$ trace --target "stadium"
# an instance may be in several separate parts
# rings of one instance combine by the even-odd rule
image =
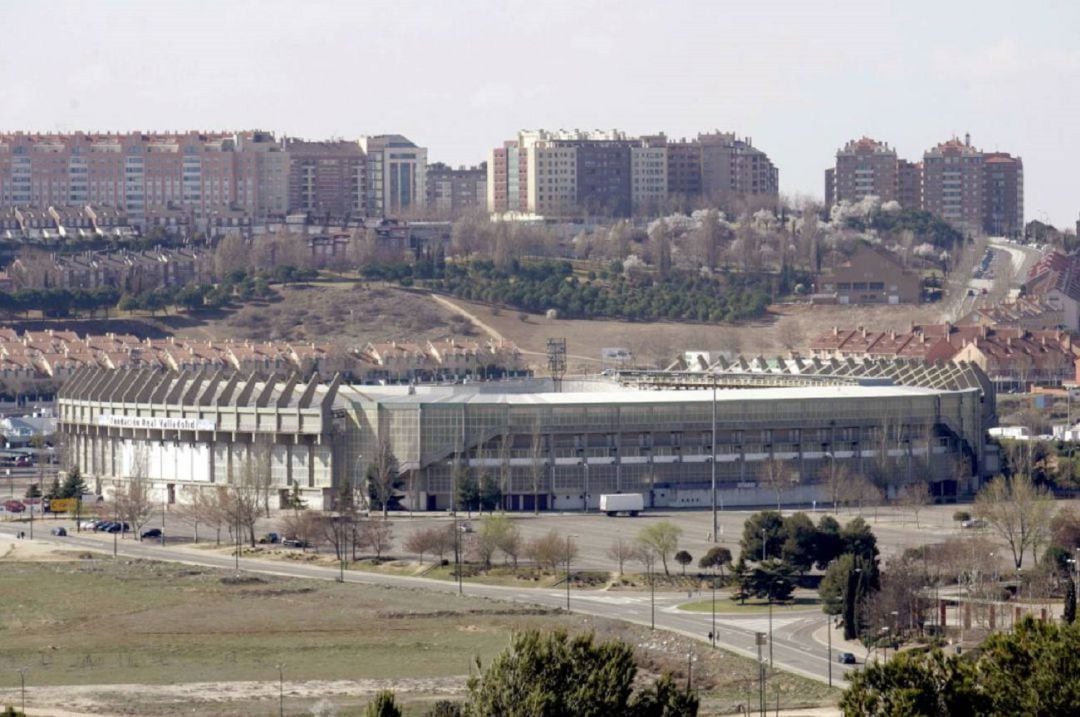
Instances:
[[[67,467],[78,466],[90,486],[105,496],[130,479],[146,480],[156,498],[169,503],[190,501],[199,491],[234,484],[254,471],[284,506],[295,491],[311,508],[331,508],[341,486],[365,477],[378,454],[392,451],[400,486],[396,504],[416,510],[453,510],[462,477],[497,481],[504,509],[516,511],[597,509],[601,493],[644,493],[647,507],[699,507],[711,504],[714,481],[721,506],[825,502],[836,474],[865,476],[891,496],[911,481],[925,482],[938,500],[970,493],[996,469],[996,454],[985,445],[986,429],[995,424],[993,387],[977,366],[961,363],[930,365],[905,361],[740,360],[687,370],[632,372],[562,381],[558,392],[551,380],[537,379],[426,386],[358,386],[314,376],[309,382],[252,374],[85,368],[65,383],[58,395],[59,421]],[[784,485],[773,479],[780,465]]]

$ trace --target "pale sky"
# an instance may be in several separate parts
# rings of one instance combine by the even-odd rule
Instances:
[[[0,1],[4,40],[0,45],[0,130],[263,129],[312,139],[398,132],[429,148],[429,160],[473,165],[521,128],[618,128],[634,134],[663,131],[675,138],[717,128],[747,135],[780,166],[781,192],[823,197],[822,173],[844,141],[865,134],[890,143],[906,158],[917,159],[932,144],[969,131],[976,146],[1021,155],[1026,168],[1025,215],[1070,227],[1080,211],[1076,168],[1080,160],[1080,3],[1064,0],[901,1],[777,0],[479,2],[474,0],[313,2]]]

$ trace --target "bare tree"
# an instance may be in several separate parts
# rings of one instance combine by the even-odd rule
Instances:
[[[1047,489],[1036,486],[1026,474],[1016,474],[1012,478],[998,477],[994,479],[981,490],[976,497],[974,511],[977,516],[985,520],[1004,540],[1010,549],[1016,568],[1022,567],[1024,556],[1029,549],[1034,552],[1045,539],[1053,507],[1053,501]]]
[[[393,533],[392,524],[385,520],[375,520],[370,519],[361,521],[357,525],[357,533],[355,539],[355,544],[365,548],[375,554],[376,559],[382,559],[382,554],[391,549],[393,542]]]
[[[255,527],[262,510],[265,479],[259,475],[256,463],[252,456],[248,455],[239,461],[239,470],[235,471],[228,486],[217,495],[219,502],[219,510],[223,511],[230,531],[236,530],[238,539],[242,535],[246,534],[249,543],[253,548],[256,542]]]
[[[900,505],[912,512],[916,527],[919,527],[919,514],[921,510],[932,502],[928,484],[922,481],[917,481],[903,486],[899,494],[899,499]]]
[[[150,482],[148,478],[148,458],[144,448],[140,445],[134,451],[129,469],[129,475],[119,488],[115,497],[117,513],[122,521],[130,523],[135,536],[141,541],[141,529],[155,512],[157,502],[152,499]]]
[[[607,552],[607,556],[618,563],[618,573],[620,577],[624,574],[624,568],[625,562],[634,558],[636,548],[633,542],[627,541],[620,537],[615,539],[608,548]]]
[[[423,563],[423,558],[425,553],[434,553],[436,542],[439,539],[438,534],[444,531],[438,528],[432,527],[415,530],[403,541],[403,549],[408,552],[413,553],[418,555],[420,563]]]
[[[758,482],[773,491],[776,497],[777,510],[780,511],[783,492],[799,483],[799,473],[788,462],[771,457],[763,462],[758,472]]]
[[[377,443],[371,474],[371,484],[372,492],[376,499],[381,504],[383,518],[388,516],[388,503],[393,497],[399,476],[399,470],[398,460],[393,451],[390,441],[387,437],[380,437]]]
[[[576,548],[572,539],[565,539],[556,530],[552,529],[546,534],[535,538],[529,542],[526,548],[526,555],[542,568],[548,569],[554,574],[558,572],[559,565],[565,560],[567,540]]]
[[[301,509],[285,516],[282,521],[285,531],[287,535],[298,540],[302,549],[312,546],[316,546],[320,538],[326,535],[325,524],[334,522],[333,516],[324,516],[313,510]]]
[[[498,450],[500,483],[499,487],[500,493],[500,510],[503,510],[505,505],[505,497],[509,494],[511,486],[512,471],[511,466],[512,442],[508,427],[507,432],[500,439]]]
[[[838,510],[838,506],[847,499],[850,492],[849,487],[854,477],[849,466],[845,464],[835,465],[835,459],[830,459],[829,464],[822,469],[821,474],[822,482],[826,487],[835,514]]]

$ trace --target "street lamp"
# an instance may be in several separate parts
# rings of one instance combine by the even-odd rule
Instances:
[[[285,664],[280,663],[276,665],[276,667],[279,673],[279,717],[284,717],[283,700],[284,700],[283,691],[283,675]]]
[[[712,622],[710,635],[711,645],[715,650],[716,646],[716,611],[715,607],[716,599],[716,576],[714,572],[711,581],[712,594],[711,613],[711,620]]]
[[[22,667],[17,669],[20,675],[21,710],[24,715],[26,708],[25,691],[25,675],[29,668],[27,667]]]
[[[568,614],[570,611],[570,599],[571,571],[570,565],[571,559],[571,540],[577,535],[568,534],[566,537],[566,607]]]
[[[832,621],[832,616],[826,613],[827,642],[828,646],[827,651],[828,680],[828,684],[831,689],[832,686],[832,667],[833,657],[831,645]]]
[[[717,452],[716,447],[717,413],[716,393],[717,389],[715,373],[713,374],[712,393],[712,407],[710,459],[711,481],[712,532],[714,545],[719,542],[718,531],[717,488],[717,468],[716,464]]]

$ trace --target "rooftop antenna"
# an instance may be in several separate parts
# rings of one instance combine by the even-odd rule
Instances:
[[[561,392],[563,378],[566,372],[566,338],[548,338],[547,343],[548,367],[552,378],[554,391]]]

